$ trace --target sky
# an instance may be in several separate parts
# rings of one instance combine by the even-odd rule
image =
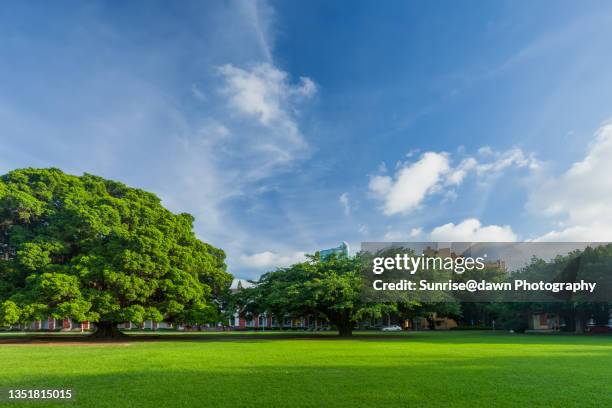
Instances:
[[[364,241],[612,241],[612,88],[612,2],[535,1],[457,2],[249,1],[16,2],[5,4],[0,15],[0,174],[22,167],[58,167],[71,174],[92,173],[156,193],[169,210],[194,214],[197,237],[227,251],[228,270],[237,277],[254,279],[264,272],[302,260],[305,254],[347,241],[355,253]]]

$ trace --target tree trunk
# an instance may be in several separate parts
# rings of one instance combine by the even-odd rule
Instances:
[[[427,316],[426,319],[428,323],[428,328],[431,330],[436,330],[435,320],[431,316]]]
[[[339,335],[341,337],[352,337],[353,325],[350,323],[347,324],[344,324],[338,325]]]
[[[584,329],[583,320],[581,316],[576,316],[574,322],[575,320],[575,333],[584,333]]]
[[[352,333],[354,325],[349,316],[350,316],[347,311],[343,311],[336,315],[333,323],[337,326],[339,333],[339,337],[348,337],[352,336]]]
[[[281,332],[283,331],[284,317],[282,317],[279,315],[277,315],[276,319],[277,321],[277,325],[280,333]]]
[[[116,323],[112,322],[106,322],[102,321],[104,322],[99,322],[95,323],[96,330],[91,335],[91,337],[99,338],[104,339],[113,339],[126,337],[126,335],[119,330]]]

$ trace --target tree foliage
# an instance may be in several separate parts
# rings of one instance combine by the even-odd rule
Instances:
[[[560,255],[549,261],[533,257],[530,263],[512,275],[512,279],[525,279],[529,281],[550,281],[571,282],[583,279],[597,283],[598,294],[558,294],[554,302],[527,302],[508,304],[501,311],[500,315],[505,327],[522,330],[527,328],[527,320],[532,312],[543,312],[557,314],[562,318],[564,330],[580,332],[584,331],[587,320],[591,318],[601,323],[607,322],[612,303],[607,300],[612,290],[612,244],[606,244],[573,251],[566,255]]]
[[[452,292],[434,293],[424,300],[417,298],[409,291],[378,297],[368,292],[371,282],[367,281],[369,274],[361,274],[360,267],[372,264],[371,259],[374,255],[388,257],[403,249],[393,248],[376,254],[361,253],[352,258],[334,257],[322,259],[318,256],[311,256],[307,261],[264,274],[253,288],[244,289],[233,296],[233,310],[239,309],[244,315],[271,314],[281,321],[287,316],[314,316],[326,319],[336,326],[342,335],[349,335],[355,324],[369,317],[378,318],[391,315],[403,319],[420,316],[427,318],[430,329],[435,329],[435,318],[446,317],[463,320],[464,324],[490,326],[495,319],[497,327],[518,330],[525,330],[532,313],[541,311],[559,314],[567,324],[564,328],[569,331],[583,326],[589,317],[599,322],[606,322],[610,307],[610,302],[594,301],[587,296],[569,299],[559,298],[552,302],[534,302],[524,301],[512,303],[480,301],[478,296],[471,297],[463,294],[455,299]],[[436,270],[430,271],[418,270],[419,277],[434,281],[444,281],[452,278],[456,281],[470,280],[493,282],[506,282],[517,279],[570,282],[585,276],[592,280],[596,278],[599,285],[609,290],[612,286],[612,244],[589,248],[558,257],[548,262],[534,258],[531,263],[520,270],[509,274],[504,268],[492,267],[468,271],[461,275]],[[400,278],[402,273],[386,270],[386,279]],[[580,274],[571,274],[572,266],[579,260]]]
[[[364,300],[361,293],[363,281],[360,271],[362,265],[359,257],[350,258],[334,255],[324,259],[311,255],[307,261],[264,274],[254,288],[245,289],[237,295],[246,312],[258,313],[269,312],[280,321],[286,316],[301,316],[306,315],[319,316],[328,320],[337,327],[341,336],[350,336],[356,323],[366,317],[380,317],[385,313],[396,309],[396,305],[382,304]]]
[[[21,320],[46,315],[80,321],[87,320],[113,326],[121,322],[141,322],[146,319],[180,321],[190,320],[196,313],[209,309],[212,299],[230,283],[231,277],[226,271],[223,251],[197,239],[193,231],[193,217],[186,213],[174,214],[162,206],[159,198],[151,193],[93,175],[74,176],[52,169],[17,169],[0,178],[0,311],[4,324],[14,322],[17,314]]]

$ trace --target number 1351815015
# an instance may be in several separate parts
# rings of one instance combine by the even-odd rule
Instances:
[[[69,400],[74,398],[74,394],[72,389],[7,389],[3,394],[5,399],[14,400]]]

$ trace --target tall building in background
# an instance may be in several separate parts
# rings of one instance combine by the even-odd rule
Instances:
[[[344,241],[337,247],[320,250],[319,252],[321,259],[325,259],[330,256],[330,255],[335,254],[340,257],[342,256],[345,257],[349,257],[349,250],[350,252],[349,244],[345,241]]]

